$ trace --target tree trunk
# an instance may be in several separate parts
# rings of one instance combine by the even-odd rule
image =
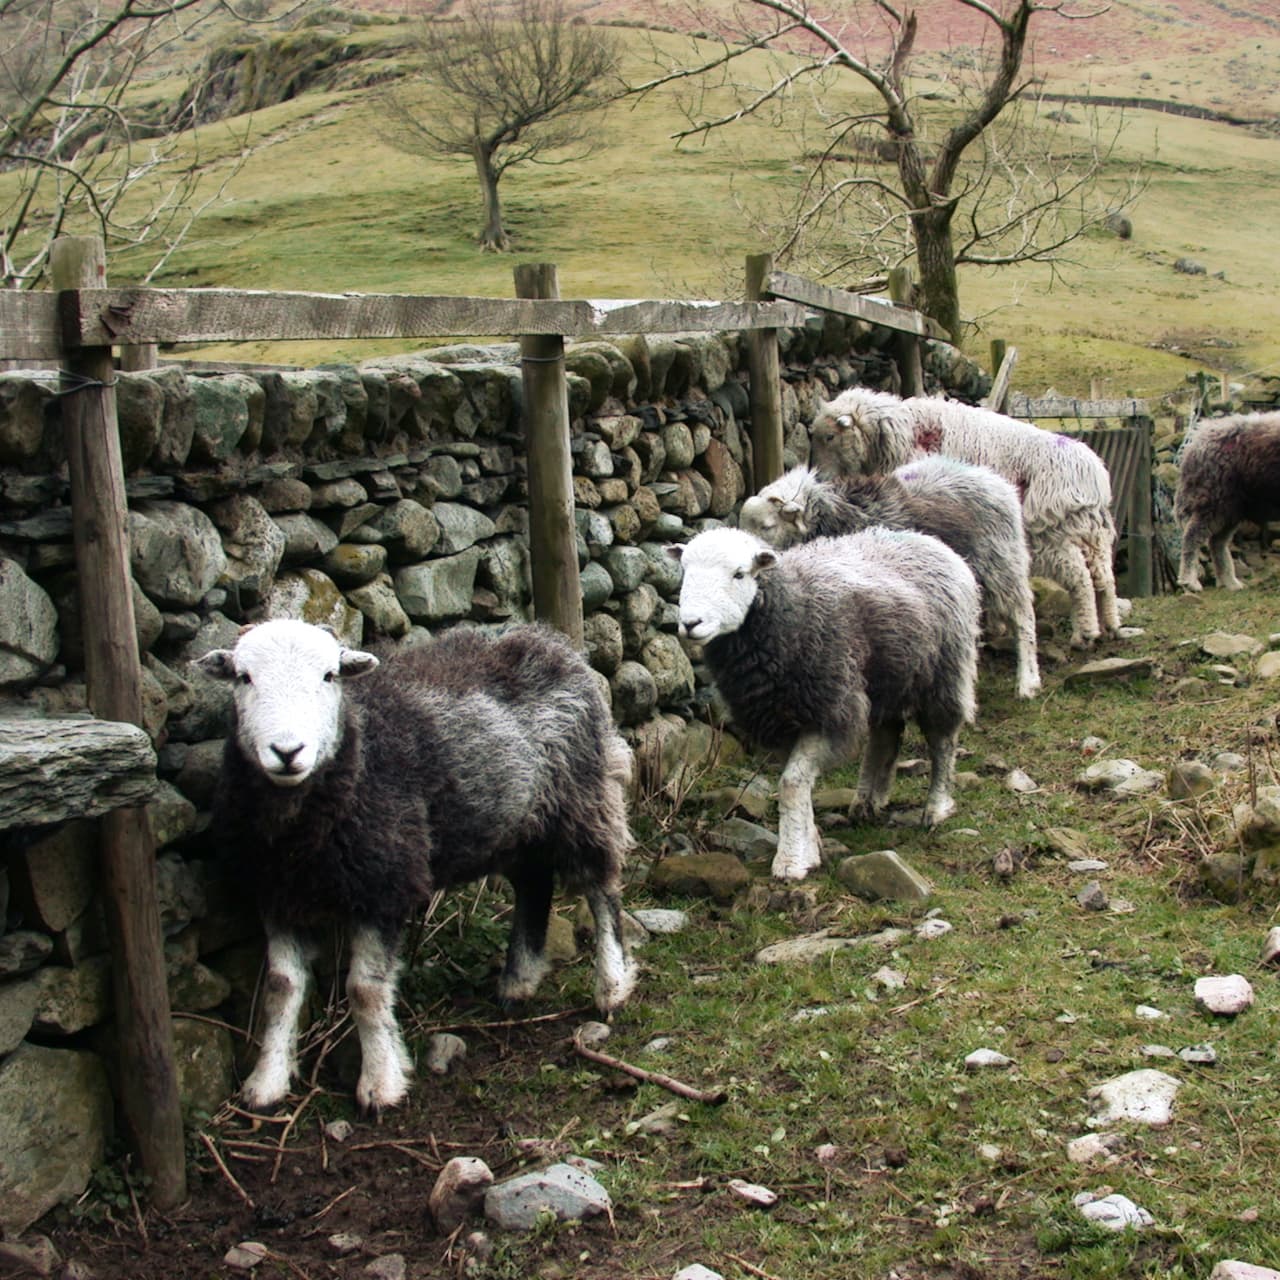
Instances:
[[[474,160],[481,187],[484,210],[484,225],[479,240],[482,250],[488,252],[504,252],[510,248],[509,238],[503,226],[501,207],[498,188],[499,175],[492,162],[493,151],[477,140],[474,152]]]
[[[944,327],[954,343],[959,344],[961,336],[961,319],[954,249],[951,232],[952,205],[930,208],[911,217],[922,298],[921,310]]]

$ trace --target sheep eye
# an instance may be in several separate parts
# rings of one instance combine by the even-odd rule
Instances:
[[[243,685],[250,685],[252,681],[250,674],[246,672],[242,672],[237,675],[237,682]]]
[[[739,569],[734,572],[733,577],[740,580],[746,577],[746,571],[742,569]]]
[[[332,683],[337,677],[337,671],[327,671],[323,678],[325,682]]]

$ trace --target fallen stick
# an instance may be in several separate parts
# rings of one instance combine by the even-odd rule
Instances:
[[[664,1074],[652,1072],[596,1050],[587,1048],[581,1042],[576,1032],[572,1041],[575,1052],[587,1060],[623,1073],[642,1082],[655,1084],[683,1098],[712,1105],[719,1105],[727,1100],[728,1094],[726,1090],[707,1091],[684,1083]]]
[[[248,1208],[256,1209],[255,1203],[226,1165],[212,1140],[207,1133],[201,1132],[198,1136],[214,1160],[218,1168],[224,1177]]]

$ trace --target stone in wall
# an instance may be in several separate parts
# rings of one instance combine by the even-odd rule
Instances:
[[[364,616],[367,630],[373,634],[397,638],[407,635],[412,622],[400,602],[389,575],[383,574],[376,580],[347,591],[347,598]]]
[[[35,679],[52,665],[58,653],[57,611],[49,595],[26,575],[16,561],[0,556],[0,685],[20,684]]]
[[[121,371],[116,376],[116,398],[118,429],[123,468],[127,475],[144,467],[151,459],[161,438],[166,399],[163,388],[149,375]]]
[[[85,821],[73,821],[61,825],[49,834],[31,842],[10,858],[12,902],[29,925],[53,933],[64,930],[87,910],[97,888],[98,837],[95,825]]]
[[[169,500],[155,500],[136,504],[129,510],[128,519],[131,564],[134,577],[150,598],[162,605],[192,606],[199,603],[225,570],[227,560],[217,528],[209,517],[197,507]]]
[[[447,545],[439,506],[433,511],[413,499],[403,498],[382,509],[363,526],[367,530],[376,530],[381,544],[387,548],[389,558],[398,564],[424,559],[434,548],[444,552],[463,549]]]
[[[229,457],[237,450],[249,429],[251,417],[255,412],[260,423],[265,409],[265,395],[258,383],[244,374],[192,378],[190,385],[195,402],[195,426],[188,462],[194,464],[219,462]]]
[[[427,625],[468,616],[478,567],[483,555],[482,549],[473,546],[459,554],[435,559],[400,569],[394,576],[396,593],[405,611],[412,620]]]
[[[345,645],[358,648],[363,638],[363,617],[359,610],[350,605],[332,579],[318,569],[306,568],[280,575],[264,602],[263,619],[288,618],[299,619],[313,624],[331,627]]]
[[[61,1201],[79,1194],[102,1159],[112,1126],[112,1102],[105,1069],[97,1055],[88,1052],[46,1048],[25,1042],[0,1063],[0,1227],[12,1237],[21,1234],[31,1223]]]
[[[48,372],[35,375],[0,375],[0,464],[19,464],[38,458],[45,443],[46,429],[46,407],[56,391],[57,376]]]
[[[255,605],[270,591],[285,553],[288,540],[285,531],[258,500],[247,494],[236,494],[214,505],[209,513],[221,533],[226,560],[225,579],[234,584],[241,604]]]
[[[162,469],[176,469],[186,464],[194,438],[196,415],[195,399],[190,386],[190,381],[182,370],[177,368],[163,368],[147,372],[147,376],[161,388],[164,398],[164,407],[159,438],[152,459],[152,464]]]

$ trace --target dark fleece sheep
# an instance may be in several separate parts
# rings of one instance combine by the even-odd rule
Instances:
[[[555,880],[585,891],[597,926],[597,1002],[606,1012],[624,1002],[635,977],[622,945],[619,894],[622,862],[631,842],[624,809],[631,754],[617,733],[595,676],[564,638],[549,629],[524,625],[500,635],[462,628],[384,662],[344,647],[325,629],[278,620],[246,630],[233,650],[215,651],[199,661],[206,673],[236,681],[236,727],[228,741],[214,819],[219,838],[257,899],[267,933],[269,968],[262,1052],[243,1092],[252,1107],[270,1107],[285,1095],[294,1063],[297,1019],[307,979],[308,951],[334,924],[346,928],[352,944],[348,991],[364,1059],[356,1099],[371,1111],[400,1102],[406,1090],[408,1058],[394,1015],[398,941],[407,918],[437,890],[501,872],[516,890],[511,938],[500,990],[505,999],[529,997],[545,971],[544,942]]]
[[[738,728],[757,745],[789,752],[780,787],[779,844],[772,871],[775,877],[801,879],[820,862],[820,841],[812,813],[812,786],[823,769],[859,749],[863,756],[852,815],[875,816],[887,803],[906,718],[914,717],[928,740],[932,775],[922,820],[934,825],[955,809],[950,795],[959,730],[974,714],[979,591],[963,559],[934,537],[877,528],[849,536],[816,540],[780,553],[743,530],[716,529],[698,535],[686,547],[669,549],[685,566],[679,606],[682,633],[703,643],[706,662]]]
[[[886,475],[844,475],[825,481],[807,467],[795,467],[742,504],[739,525],[779,550],[819,537],[844,535],[875,526],[928,533],[942,540],[966,561],[977,579],[993,632],[1011,628],[1017,646],[1017,696],[1031,698],[1040,689],[1033,594],[1030,582],[1031,563],[1017,490],[991,469],[936,455],[913,461]]]
[[[1235,415],[1201,421],[1182,454],[1174,513],[1182,529],[1178,583],[1191,592],[1201,591],[1198,560],[1200,550],[1207,542],[1217,586],[1232,590],[1242,589],[1231,556],[1230,543],[1237,526],[1244,521],[1263,523],[1280,517],[1280,412]]]

